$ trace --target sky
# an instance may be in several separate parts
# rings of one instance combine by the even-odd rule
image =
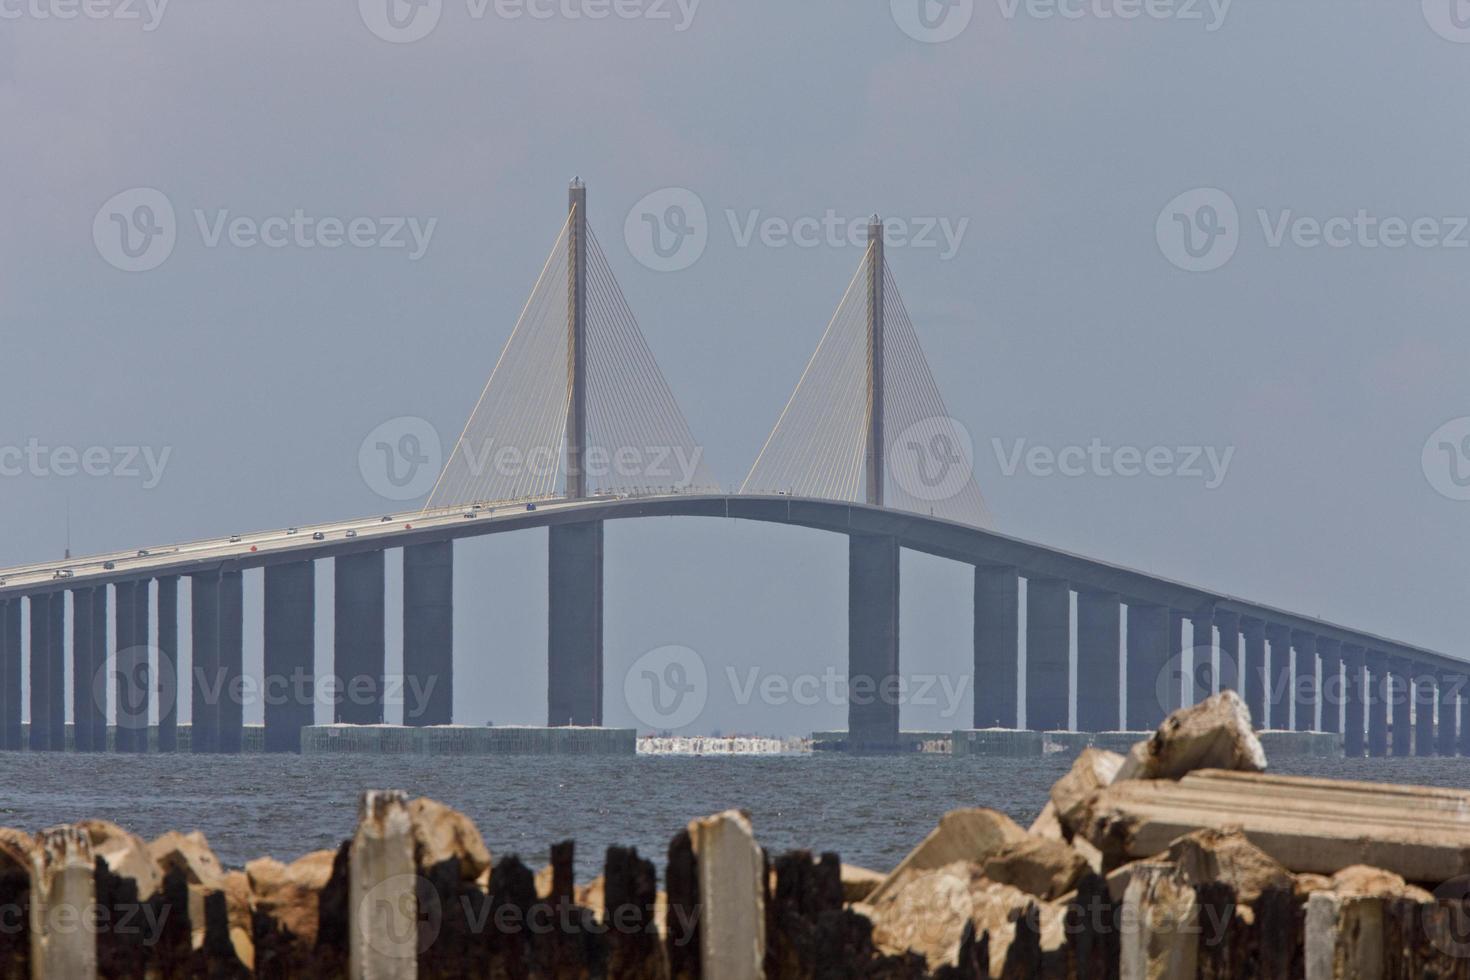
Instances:
[[[1470,339],[1463,316],[1470,293],[1470,131],[1456,106],[1470,79],[1470,25],[1462,4],[1215,0],[683,0],[338,0],[332,3],[0,0],[0,565],[48,560],[69,546],[79,555],[403,509],[359,461],[364,441],[383,425],[414,418],[451,444],[477,400],[565,218],[567,180],[587,180],[589,220],[716,480],[737,488],[764,442],[863,254],[845,228],[877,211],[906,231],[887,257],[950,413],[972,437],[974,473],[999,531],[1458,655],[1469,653]],[[612,523],[606,547],[606,722],[648,728],[623,685],[642,657],[670,646],[690,650],[707,672],[707,701],[682,730],[802,733],[845,725],[845,704],[805,683],[846,669],[846,542],[817,532],[707,519]],[[497,535],[457,546],[455,720],[471,724],[545,721],[546,532]],[[903,555],[902,670],[943,683],[901,711],[905,729],[967,727],[972,689],[970,570],[936,558]],[[653,247],[641,217],[671,218],[671,203],[697,225],[669,258]],[[389,571],[389,667],[396,670],[399,580]],[[330,616],[319,616],[318,668],[330,670]],[[247,632],[247,669],[260,670],[259,620]],[[247,576],[247,616],[260,614],[259,574]],[[317,603],[330,610],[330,564],[321,564]]]

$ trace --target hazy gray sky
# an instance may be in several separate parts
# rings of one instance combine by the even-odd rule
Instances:
[[[891,247],[888,256],[951,412],[974,434],[976,475],[1002,531],[1459,654],[1465,653],[1470,562],[1470,457],[1460,453],[1469,414],[1469,133],[1458,105],[1470,76],[1470,18],[1450,0],[1398,3],[1123,0],[814,0],[424,1],[300,3],[0,1],[0,340],[0,447],[46,446],[40,467],[0,451],[4,565],[60,556],[69,500],[74,552],[84,553],[392,510],[359,472],[359,444],[379,424],[420,416],[451,441],[471,409],[564,218],[567,178],[587,178],[590,220],[718,480],[739,485],[861,258],[861,247],[821,234],[802,247],[748,229],[766,219],[860,220],[872,212],[936,227],[934,247]],[[620,694],[628,664],[666,643],[696,649],[711,669],[710,704],[693,728],[805,731],[844,724],[843,705],[739,704],[725,669],[817,674],[845,664],[846,545],[834,536],[749,525],[686,520],[609,525],[607,548],[607,722],[635,723]],[[460,545],[457,570],[457,720],[541,723],[545,708],[545,535],[540,531]],[[904,670],[967,678],[971,654],[969,570],[940,560],[904,556]],[[705,209],[707,247],[687,269],[658,272],[624,227],[635,204],[670,187],[691,192]],[[174,250],[154,269],[134,273],[107,237],[106,202],[138,187],[158,190],[176,214]],[[1224,471],[1122,477],[1089,454],[1077,477],[1025,462],[1034,446],[1056,454],[1095,441],[1112,449],[1213,450]],[[243,247],[251,229],[300,210],[329,239],[360,217],[363,242],[410,218],[405,247]],[[73,475],[56,446],[74,449],[145,447],[166,461],[160,478]],[[905,728],[967,725],[969,688],[955,708],[906,706]]]

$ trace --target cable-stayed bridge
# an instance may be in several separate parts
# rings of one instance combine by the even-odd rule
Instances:
[[[339,724],[384,723],[386,552],[402,549],[404,684],[425,694],[404,708],[408,726],[453,723],[453,545],[457,539],[538,527],[549,528],[548,725],[599,726],[603,720],[603,535],[605,521],[660,516],[736,518],[822,529],[849,538],[849,730],[854,747],[883,750],[898,745],[902,679],[899,636],[900,551],[907,547],[974,567],[974,727],[1101,730],[1149,729],[1181,702],[1222,688],[1242,689],[1255,717],[1276,727],[1341,732],[1349,755],[1417,752],[1470,755],[1470,709],[1464,708],[1466,663],[1434,651],[996,533],[962,446],[964,433],[948,414],[885,256],[881,220],[870,222],[868,247],[790,398],[737,493],[719,488],[587,221],[586,188],[573,182],[566,219],[494,368],[424,506],[411,512],[0,569],[0,749],[106,751],[111,726],[117,751],[147,751],[152,722],[161,752],[178,747],[178,703],[188,692],[191,751],[239,752],[243,735],[243,645],[247,628],[264,636],[264,690],[274,681],[313,684],[316,560],[333,559],[334,677],[368,691],[335,706]],[[315,698],[264,698],[266,748],[292,752],[314,719]],[[264,569],[264,615],[259,625],[244,622],[243,573]],[[193,670],[178,675],[180,580],[186,579]]]

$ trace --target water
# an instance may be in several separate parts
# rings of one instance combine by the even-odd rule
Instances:
[[[0,824],[32,831],[85,817],[108,818],[148,839],[170,829],[203,831],[221,860],[232,867],[264,854],[287,860],[312,850],[337,847],[354,829],[358,793],[365,788],[395,788],[441,800],[473,817],[495,857],[514,852],[534,868],[545,864],[550,843],[570,838],[577,840],[579,880],[599,874],[604,850],[610,844],[632,845],[661,865],[670,839],[689,819],[736,806],[750,811],[760,842],[774,853],[794,848],[838,851],[844,861],[881,870],[891,867],[951,808],[993,806],[1026,826],[1045,803],[1051,784],[1070,767],[1070,755],[1016,760],[914,756],[858,759],[829,754],[769,757],[493,757],[453,758],[341,756],[116,756],[0,753]],[[1470,788],[1470,759],[1339,760],[1285,759],[1271,768],[1281,773]]]

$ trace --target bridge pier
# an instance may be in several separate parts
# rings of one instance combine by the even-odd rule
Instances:
[[[96,669],[92,661],[94,644],[92,634],[94,618],[93,611],[97,589],[85,588],[72,591],[72,664],[73,686],[72,694],[73,750],[80,752],[90,751],[92,743],[91,708],[94,675]],[[99,590],[105,593],[106,585]]]
[[[1365,729],[1371,704],[1370,697],[1371,686],[1365,675],[1364,648],[1344,644],[1342,651],[1345,677],[1343,691],[1345,700],[1344,711],[1344,753],[1347,758],[1357,759],[1363,757],[1365,745]]]
[[[974,566],[974,725],[975,729],[996,728],[1018,729],[1019,593],[1019,573],[1015,567]]]
[[[1316,716],[1320,689],[1317,678],[1316,636],[1303,631],[1293,631],[1291,640],[1295,652],[1293,694],[1295,709],[1294,728],[1298,731],[1315,731],[1317,726]]]
[[[898,745],[900,705],[899,669],[900,548],[897,538],[885,536],[849,535],[849,589],[848,738],[851,751],[890,751]]]
[[[1410,716],[1412,697],[1410,665],[1403,657],[1390,656],[1388,668],[1391,685],[1389,699],[1391,715],[1393,756],[1402,758],[1410,755],[1412,744],[1412,732]]]
[[[337,724],[379,725],[384,723],[385,647],[385,551],[338,556],[334,562],[334,671],[341,686],[333,713]]]
[[[1364,664],[1368,676],[1366,684],[1369,699],[1366,703],[1368,739],[1367,750],[1370,757],[1386,757],[1389,753],[1389,714],[1391,703],[1391,687],[1386,656],[1380,651],[1364,649]]]
[[[1268,694],[1272,678],[1266,660],[1265,625],[1261,620],[1248,618],[1241,621],[1241,628],[1244,638],[1243,651],[1238,674],[1244,685],[1244,698],[1256,728],[1260,729],[1266,727]]]
[[[1122,666],[1121,629],[1122,621],[1120,595],[1078,591],[1077,599],[1077,729],[1086,732],[1119,731],[1125,727],[1120,714],[1119,688]]]
[[[1291,649],[1291,631],[1287,627],[1275,624],[1267,624],[1265,632],[1270,644],[1270,686],[1267,696],[1269,707],[1269,727],[1274,730],[1288,730],[1292,728],[1291,709],[1293,698],[1293,661]]]
[[[403,550],[403,670],[405,682],[403,724],[413,726],[449,725],[452,721],[453,689],[453,545],[451,540],[406,546]]]
[[[1069,728],[1070,679],[1069,672],[1070,634],[1071,628],[1070,585],[1064,580],[1032,578],[1027,581],[1027,728],[1036,731],[1060,731]]]
[[[33,751],[43,751],[49,749],[49,681],[51,673],[49,665],[50,651],[49,636],[51,620],[50,607],[55,598],[52,594],[39,594],[28,597],[30,628],[29,645],[30,709],[29,748]]]
[[[1438,755],[1448,758],[1455,757],[1457,745],[1457,731],[1456,710],[1458,698],[1459,679],[1446,670],[1437,675],[1438,704],[1436,726],[1436,750]]]
[[[17,751],[22,750],[22,664],[23,652],[22,629],[22,598],[16,598],[0,601],[0,750]]]
[[[216,752],[238,755],[243,745],[244,674],[243,665],[243,575],[239,570],[222,571],[219,577],[217,645],[219,689],[216,696],[218,700]]]
[[[150,615],[150,580],[116,583],[115,629],[117,652],[115,666],[116,703],[115,750],[120,753],[145,753],[148,748],[149,707],[151,686],[149,656],[151,644]]]
[[[549,727],[602,726],[603,717],[603,600],[604,526],[601,521],[582,524],[555,525],[549,528],[548,605],[548,723]]]
[[[1414,721],[1415,732],[1414,753],[1416,757],[1432,757],[1435,753],[1435,726],[1434,713],[1436,700],[1434,683],[1435,679],[1425,666],[1415,664],[1412,669],[1415,708]]]
[[[1317,651],[1320,664],[1321,680],[1319,691],[1320,717],[1320,730],[1329,733],[1343,733],[1343,718],[1344,688],[1342,674],[1343,655],[1340,641],[1327,638],[1318,638]]]
[[[192,668],[191,685],[191,751],[194,755],[219,752],[218,743],[220,698],[214,687],[220,680],[221,671],[219,639],[221,575],[216,572],[191,575]]]
[[[1239,614],[1223,611],[1216,611],[1214,619],[1214,624],[1218,630],[1219,637],[1218,646],[1218,664],[1215,674],[1215,691],[1233,690],[1239,693],[1245,680],[1244,672],[1241,668],[1241,618]]]
[[[300,752],[301,730],[314,724],[315,565],[312,561],[266,566],[264,573],[264,673],[262,690],[264,695],[265,748],[266,752]]]
[[[1215,643],[1214,626],[1215,613],[1213,608],[1194,612],[1191,616],[1191,641],[1190,662],[1183,693],[1188,705],[1197,704],[1214,693],[1218,682],[1214,660],[1217,648]]]
[[[157,655],[155,692],[157,700],[158,728],[157,748],[159,752],[176,752],[178,743],[179,659],[178,576],[171,575],[157,578]]]
[[[1460,682],[1460,688],[1459,707],[1460,711],[1457,748],[1460,756],[1470,758],[1470,684],[1466,684],[1465,676],[1461,675],[1457,678]]]
[[[1138,603],[1129,603],[1127,614],[1127,665],[1126,670],[1127,710],[1127,730],[1146,731],[1156,728],[1167,712],[1167,693],[1170,654],[1168,639],[1169,612],[1165,607]]]

